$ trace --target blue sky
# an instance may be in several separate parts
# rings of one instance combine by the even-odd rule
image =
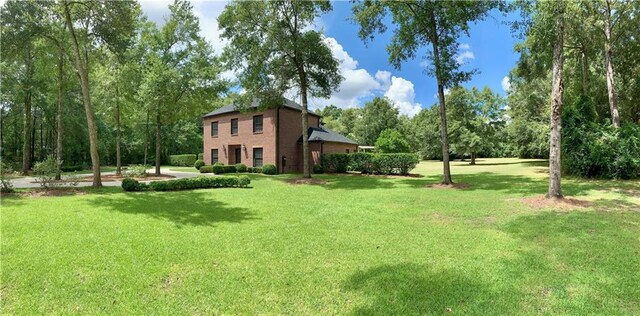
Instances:
[[[435,79],[427,76],[424,72],[424,61],[420,58],[404,62],[400,70],[394,69],[388,62],[388,57],[385,47],[389,40],[392,26],[386,34],[378,35],[374,41],[366,45],[357,37],[358,27],[348,20],[351,15],[352,2],[336,1],[333,5],[333,11],[317,20],[314,28],[324,31],[326,38],[326,42],[331,48],[335,57],[341,61],[341,70],[345,80],[338,91],[333,94],[330,99],[312,99],[312,107],[317,108],[332,104],[343,108],[361,106],[367,101],[376,96],[388,96],[403,114],[413,115],[423,108],[432,106],[435,102],[436,86]],[[515,19],[515,15],[505,16],[496,10],[485,20],[472,25],[469,38],[465,37],[460,38],[461,48],[458,55],[466,69],[477,68],[480,72],[463,86],[491,87],[494,91],[504,94],[508,85],[505,78],[516,63],[518,55],[512,50],[517,40],[503,22]],[[218,52],[225,46],[220,39],[216,20],[227,2],[221,1],[193,1],[194,12],[200,18],[201,32]],[[153,22],[161,23],[168,12],[167,5],[173,1],[157,0],[155,1],[140,1],[144,12]],[[232,72],[224,75],[232,79]]]

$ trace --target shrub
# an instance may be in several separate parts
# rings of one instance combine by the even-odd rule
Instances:
[[[251,181],[251,179],[246,175],[242,175],[238,177],[238,186],[242,188],[248,187]]]
[[[380,174],[388,175],[393,173],[394,167],[394,156],[387,154],[377,154],[373,156],[372,163],[372,169],[373,173]]]
[[[123,179],[121,186],[122,186],[123,190],[130,192],[133,191],[142,191],[146,189],[147,185],[143,183],[141,183],[136,180],[132,178],[126,177],[128,178]]]
[[[170,155],[169,158],[169,164],[172,166],[183,166],[187,167],[194,166],[196,160],[197,160],[198,156],[195,154],[183,154],[179,155]]]
[[[313,173],[318,174],[324,173],[324,169],[321,164],[317,164],[313,166]]]
[[[201,167],[205,165],[204,161],[202,160],[196,160],[194,164],[194,167],[198,170],[200,170]]]
[[[34,173],[36,176],[36,182],[40,184],[41,187],[46,189],[59,184],[55,181],[55,177],[57,164],[55,157],[53,155],[49,155],[46,159],[40,162],[35,163],[33,169]]]
[[[394,154],[396,157],[394,162],[399,174],[402,175],[408,175],[411,170],[414,169],[419,162],[419,158],[418,155],[410,153],[400,153],[398,154]]]
[[[262,173],[266,174],[267,175],[273,175],[277,174],[277,169],[275,165],[271,164],[267,164],[262,166]]]
[[[350,155],[345,153],[330,153],[328,154],[321,154],[321,165],[325,171],[329,172],[346,173],[350,158]]]
[[[354,153],[350,155],[349,159],[348,170],[361,172],[364,173],[372,173],[372,161],[374,154],[370,153],[357,152],[359,153]]]
[[[410,147],[405,137],[398,131],[394,129],[385,129],[379,136],[375,143],[376,149],[383,153],[405,153],[410,152]]]
[[[9,166],[6,165],[2,162],[0,162],[0,193],[10,193],[14,192],[14,190],[13,186],[8,177],[8,175],[12,174],[13,173],[13,169]]]
[[[70,166],[61,166],[61,171],[66,172],[75,172],[85,170],[84,166],[82,165],[74,165]]]
[[[235,165],[236,172],[238,172],[242,173],[247,172],[247,166],[244,164],[240,163]]]
[[[135,177],[139,178],[144,177],[148,174],[146,174],[147,166],[145,165],[132,165],[127,168],[128,169],[122,173],[126,177],[131,177],[131,178]]]
[[[251,173],[262,173],[262,168],[260,167],[248,167],[247,171]]]
[[[609,125],[587,124],[581,124],[570,125],[571,121],[568,120],[568,128],[563,128],[563,167],[567,174],[592,178],[623,179],[636,178],[640,176],[640,127],[628,123],[617,129]]]
[[[199,171],[201,172],[199,173],[213,173],[213,166],[211,165],[207,165],[200,167]]]
[[[238,177],[234,176],[214,177],[201,176],[193,178],[187,178],[164,181],[157,181],[149,183],[148,188],[154,191],[169,191],[184,190],[206,188],[240,187],[247,187],[250,183],[250,179],[247,175]]]
[[[197,156],[197,160],[204,160],[203,155],[203,153],[198,153]]]

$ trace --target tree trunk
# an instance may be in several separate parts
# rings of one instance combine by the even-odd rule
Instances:
[[[89,86],[88,61],[88,53],[85,48],[82,55],[71,19],[69,3],[64,2],[64,8],[67,26],[72,36],[72,41],[75,54],[77,72],[80,78],[80,82],[89,134],[91,162],[92,161],[93,180],[92,187],[102,187],[100,167],[100,160],[98,150],[97,130],[96,129],[93,110],[91,102]]]
[[[30,170],[32,162],[32,149],[31,151],[32,136],[31,132],[32,126],[32,92],[31,81],[33,74],[32,60],[33,56],[29,47],[26,52],[26,77],[23,85],[24,93],[24,101],[25,105],[24,112],[23,140],[22,175],[28,175],[28,171]]]
[[[311,178],[309,158],[308,125],[308,101],[307,94],[306,75],[304,72],[304,68],[301,71],[301,87],[302,110],[301,115],[302,121],[303,149],[303,178]]]
[[[58,66],[58,87],[57,102],[56,125],[56,174],[55,179],[60,181],[61,177],[62,153],[62,134],[63,130],[62,119],[62,108],[63,86],[64,57],[62,51],[60,51]]]
[[[155,171],[155,175],[160,177],[161,173],[160,169],[161,161],[161,120],[160,111],[159,108],[156,114],[156,144]]]
[[[583,96],[588,96],[589,92],[589,68],[588,59],[586,51],[586,47],[582,46],[581,53],[582,78],[582,90]]]
[[[116,114],[115,112],[116,134],[116,175],[121,176],[121,138],[120,115],[119,90],[118,83],[118,79],[116,76],[115,89],[116,93],[115,104]],[[117,77],[120,74],[116,74]]]
[[[612,123],[615,128],[620,128],[620,120],[615,88],[614,73],[615,75],[612,58],[611,37],[611,20],[610,22],[611,13],[610,0],[606,0],[606,15],[604,21],[605,47],[606,76],[607,81],[608,95],[611,115],[612,117]]]
[[[143,165],[147,167],[148,155],[149,133],[149,126],[150,114],[148,110],[147,110],[145,130],[144,143],[144,154]]]
[[[547,198],[562,198],[561,185],[561,118],[563,90],[563,70],[564,58],[563,54],[564,34],[564,10],[562,0],[558,0],[556,12],[556,38],[553,45],[553,59],[552,68],[553,76],[552,81],[551,104],[551,114],[550,123],[551,127],[550,138],[549,171],[549,185]]]
[[[475,165],[476,163],[476,157],[474,152],[471,153],[471,158],[470,165]]]
[[[448,136],[445,99],[444,88],[444,84],[441,75],[442,71],[440,61],[439,47],[437,35],[437,26],[434,14],[431,12],[431,32],[427,30],[428,34],[431,34],[431,39],[434,63],[437,82],[438,95],[441,124],[441,137],[443,161],[443,179],[442,183],[448,185],[453,183],[451,177],[450,167],[449,150]]]

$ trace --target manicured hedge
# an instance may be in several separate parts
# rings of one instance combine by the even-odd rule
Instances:
[[[204,161],[202,160],[196,160],[195,164],[194,162],[194,167],[198,170],[203,166],[205,165]]]
[[[240,163],[235,165],[236,172],[242,173],[247,172],[247,166],[244,164]]]
[[[69,166],[61,166],[61,171],[66,172],[73,172],[85,170],[85,166],[81,165],[73,165]]]
[[[321,155],[321,164],[325,171],[342,173],[348,170],[366,173],[387,174],[385,175],[394,174],[406,175],[418,164],[419,160],[418,155],[411,153],[355,153],[350,154],[342,153],[333,153],[331,154],[325,154]]]
[[[199,171],[201,172],[199,173],[213,173],[213,166],[211,165],[207,165],[200,167]]]
[[[260,167],[248,167],[247,170],[247,172],[252,173],[262,173],[262,168]]]
[[[327,154],[321,154],[321,164],[325,172],[329,172],[344,173],[348,170],[347,169],[350,159],[350,154],[342,153],[331,153]]]
[[[195,163],[197,159],[198,158],[196,154],[183,154],[179,155],[170,155],[169,158],[169,164],[172,166],[181,166],[190,167],[194,166]]]
[[[267,175],[273,175],[277,174],[277,169],[275,165],[271,164],[266,164],[262,166],[262,172]]]
[[[163,181],[159,181],[151,182],[148,184],[141,183],[131,178],[127,178],[123,180],[122,187],[125,191],[141,191],[145,190],[156,191],[166,191],[187,190],[205,188],[213,188],[236,187],[244,188],[250,184],[250,178],[245,175],[235,177],[231,177],[227,176],[223,177],[213,177],[201,176],[193,178],[188,178]]]
[[[197,159],[200,160],[204,160],[203,155],[203,153],[198,153],[197,155]]]

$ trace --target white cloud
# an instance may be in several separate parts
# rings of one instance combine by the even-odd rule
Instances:
[[[501,85],[504,91],[507,92],[508,92],[511,86],[510,80],[508,76],[506,76],[502,79],[501,84]]]
[[[378,70],[375,75],[375,78],[381,83],[382,87],[383,90],[387,90],[391,84],[391,72],[387,71]]]
[[[471,50],[470,44],[464,43],[458,46],[459,53],[455,55],[455,59],[458,64],[463,64],[467,62],[468,60],[472,60],[475,59],[475,55]]]
[[[393,76],[391,79],[391,85],[384,95],[386,97],[393,101],[395,106],[401,114],[407,115],[411,117],[418,113],[422,109],[421,104],[415,102],[415,92],[413,83],[403,78]]]

